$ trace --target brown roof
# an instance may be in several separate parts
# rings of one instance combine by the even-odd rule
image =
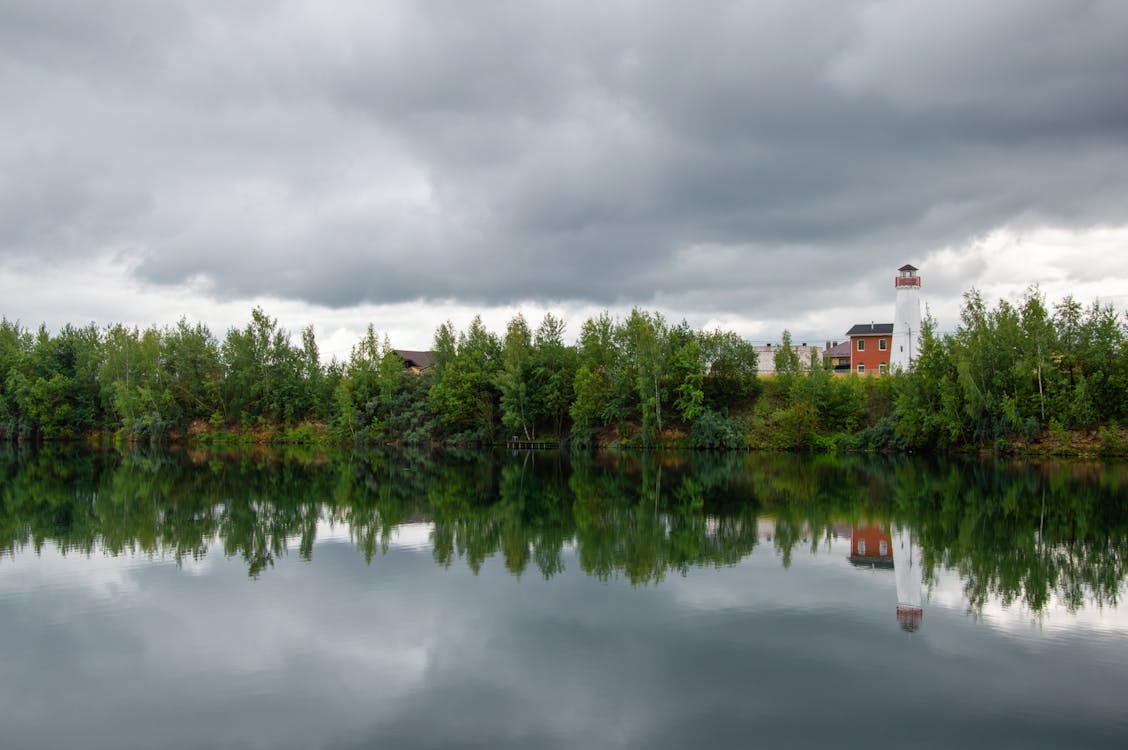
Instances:
[[[845,340],[830,348],[825,352],[825,356],[830,357],[849,357],[851,353],[851,345],[849,340]]]
[[[403,359],[406,366],[418,368],[420,371],[430,368],[434,363],[434,352],[430,351],[422,351],[398,350],[394,352]]]

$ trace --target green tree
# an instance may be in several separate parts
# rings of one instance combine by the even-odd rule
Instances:
[[[0,316],[0,439],[14,439],[27,432],[30,428],[24,406],[19,397],[19,391],[24,379],[27,359],[32,346],[31,335],[17,323]]]
[[[198,420],[209,420],[222,415],[224,402],[224,372],[220,357],[220,344],[204,323],[191,324],[186,318],[181,318],[175,325],[163,331],[161,337],[161,377],[165,380],[176,402],[178,414],[183,422]]]
[[[479,442],[492,442],[497,423],[498,399],[496,380],[502,366],[502,348],[497,338],[485,328],[480,317],[476,316],[466,332],[459,335],[456,352],[444,365],[430,392],[433,408],[450,434],[458,439]]]
[[[944,448],[957,444],[965,433],[963,412],[960,406],[960,399],[955,362],[950,350],[950,338],[937,336],[935,319],[927,313],[922,322],[918,354],[912,369],[899,377],[895,411],[897,436],[908,445],[916,448],[935,447]]]
[[[334,433],[353,442],[365,442],[382,437],[390,397],[394,392],[399,373],[404,369],[402,360],[391,349],[386,336],[381,340],[373,325],[369,324],[363,337],[352,347],[348,361],[334,391],[332,426]]]
[[[33,433],[47,439],[71,439],[99,426],[103,417],[97,373],[100,367],[101,344],[98,331],[93,324],[78,329],[68,324],[52,337],[44,326],[39,329],[23,368],[9,382]]]
[[[757,376],[758,356],[753,346],[735,333],[716,330],[699,336],[706,373],[702,386],[706,405],[713,410],[727,409],[741,405],[758,394],[760,384]]]
[[[276,319],[269,317],[260,307],[252,310],[252,319],[244,329],[230,329],[220,351],[225,373],[223,388],[225,415],[229,422],[236,418],[245,424],[258,420],[291,424],[315,414],[319,391],[323,388],[320,379],[321,370],[312,328],[302,333],[302,347],[294,346],[288,331],[279,327]]]
[[[626,406],[629,396],[621,391],[623,358],[615,332],[615,324],[609,314],[604,311],[600,316],[586,320],[581,328],[573,390],[575,397],[569,411],[576,429],[584,431],[616,421],[621,422],[627,417]]]
[[[790,331],[785,329],[782,335],[782,342],[779,348],[774,352],[773,361],[775,374],[789,384],[791,378],[799,374],[801,370],[801,365],[799,357],[792,343]]]
[[[666,341],[666,324],[661,315],[648,313],[635,308],[618,331],[633,380],[641,418],[641,435],[644,445],[651,445],[662,430],[662,406],[663,396],[661,385],[668,363],[664,349]]]
[[[548,312],[536,330],[532,358],[533,381],[537,389],[541,413],[549,422],[554,433],[558,436],[563,434],[565,421],[569,413],[569,409],[575,398],[574,386],[577,372],[578,354],[576,350],[564,344],[565,323]]]
[[[519,314],[509,321],[503,343],[501,367],[496,378],[500,399],[501,421],[506,428],[518,431],[529,441],[535,436],[535,425],[539,410],[538,395],[532,382],[533,370],[532,364],[533,354],[532,334],[524,317]]]
[[[183,419],[169,386],[169,378],[162,377],[161,358],[163,345],[161,331],[151,327],[140,334],[136,328],[130,329],[116,324],[107,329],[104,339],[99,379],[105,411],[116,418],[116,425],[137,436],[146,435],[155,440]]]
[[[705,399],[704,390],[705,366],[702,348],[696,334],[684,322],[669,331],[667,351],[669,351],[668,377],[675,395],[673,405],[677,413],[685,423],[690,424],[703,413]]]

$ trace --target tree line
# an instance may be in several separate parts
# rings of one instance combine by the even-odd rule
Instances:
[[[991,310],[977,291],[966,292],[959,325],[952,334],[937,336],[935,320],[926,317],[922,330],[920,355],[911,371],[899,380],[895,393],[895,408],[890,421],[873,429],[872,439],[898,447],[946,449],[966,445],[994,445],[1002,447],[1013,441],[1031,441],[1047,430],[1052,435],[1069,430],[1101,428],[1102,450],[1123,454],[1125,448],[1121,428],[1128,417],[1128,341],[1124,317],[1110,304],[1094,302],[1086,308],[1069,296],[1049,308],[1038,290],[1032,287],[1016,305],[1003,299]]]
[[[323,362],[312,326],[294,336],[258,307],[245,327],[229,329],[221,342],[205,325],[184,320],[164,328],[65,326],[54,335],[42,326],[35,332],[0,318],[0,437],[18,440],[72,439],[94,432],[112,432],[134,439],[263,435],[294,442],[433,444],[493,444],[511,437],[632,446],[676,445],[699,448],[813,450],[938,450],[987,445],[1003,447],[1070,430],[1102,428],[1102,446],[1119,453],[1125,449],[1120,426],[1128,416],[1128,342],[1123,317],[1110,305],[1083,306],[1069,297],[1050,307],[1034,288],[1017,305],[1003,300],[990,310],[976,291],[966,293],[958,329],[942,336],[926,315],[917,359],[909,372],[883,377],[834,376],[822,361],[800,362],[787,331],[774,355],[774,377],[760,377],[756,348],[733,332],[697,330],[638,308],[622,319],[604,313],[584,321],[575,344],[566,343],[564,322],[549,313],[535,328],[519,314],[498,335],[476,318],[462,331],[445,322],[433,336],[434,365],[416,376],[388,342],[371,325],[345,361]]]
[[[67,325],[52,335],[43,325],[34,333],[7,319],[0,319],[0,437],[19,440],[73,439],[95,431],[117,432],[136,438],[158,438],[201,430],[284,429],[285,436],[296,440],[326,437],[340,442],[489,444],[512,434],[528,440],[586,433],[612,424],[637,426],[643,442],[651,445],[666,426],[689,424],[708,411],[736,408],[757,393],[755,348],[733,333],[693,331],[687,324],[668,325],[661,315],[635,310],[623,321],[605,314],[585,322],[577,345],[566,344],[564,323],[549,313],[534,330],[522,315],[512,318],[502,336],[488,330],[477,317],[461,332],[448,321],[434,335],[434,366],[415,376],[385,337],[380,337],[371,325],[345,361],[322,361],[312,326],[293,336],[258,307],[245,327],[229,329],[221,342],[205,325],[182,320],[172,327],[140,329],[117,324],[106,327]]]

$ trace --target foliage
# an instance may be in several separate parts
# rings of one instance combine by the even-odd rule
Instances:
[[[712,411],[704,411],[694,421],[690,432],[689,443],[691,447],[701,449],[737,449],[745,446],[742,425],[737,421],[724,414]]]
[[[792,343],[791,335],[789,330],[783,330],[781,346],[774,352],[773,357],[774,373],[789,385],[790,380],[799,374],[801,369],[800,359]]]
[[[714,410],[729,407],[744,407],[761,392],[761,380],[757,377],[758,367],[758,356],[753,345],[733,332],[715,330],[701,333],[698,338],[702,354],[704,373],[702,388],[706,407]]]
[[[468,330],[460,334],[452,351],[447,354],[438,379],[432,387],[429,396],[434,410],[451,440],[458,443],[492,442],[497,425],[498,407],[497,379],[503,368],[501,343],[496,336],[487,330],[479,317],[475,317]],[[439,333],[436,337],[436,350],[444,346]]]
[[[1089,428],[1128,416],[1128,339],[1122,322],[1111,306],[1095,303],[1085,310],[1069,296],[1056,305],[1054,315],[1049,315],[1043,298],[1036,288],[1029,289],[1018,306],[1003,300],[990,310],[976,290],[966,293],[959,326],[953,334],[936,336],[935,323],[929,316],[924,323],[920,353],[912,369],[898,381],[895,413],[898,435],[910,446],[918,448],[947,448],[1015,439],[1030,441],[1037,437],[1038,428],[1058,424],[1064,429]]]
[[[476,317],[464,331],[446,322],[434,332],[434,366],[419,376],[408,372],[389,340],[370,325],[345,362],[323,363],[312,326],[292,335],[258,307],[244,327],[232,327],[220,341],[204,325],[183,320],[164,328],[64,326],[54,334],[0,318],[0,439],[23,441],[72,440],[103,431],[133,442],[197,435],[210,429],[260,440],[310,425],[301,438],[360,444],[494,443],[509,437],[650,447],[678,444],[816,451],[943,451],[982,447],[1050,452],[1098,451],[1111,455],[1120,450],[1113,425],[1128,422],[1128,336],[1122,315],[1099,301],[1087,307],[1068,297],[1052,306],[1032,287],[1017,304],[1004,300],[991,309],[975,289],[966,293],[957,329],[941,335],[931,314],[924,317],[916,359],[907,372],[885,377],[837,376],[815,358],[801,364],[787,330],[774,356],[775,375],[761,378],[755,348],[733,332],[694,330],[686,323],[669,324],[661,314],[635,309],[621,320],[605,312],[583,322],[575,345],[566,344],[564,322],[550,314],[534,330],[521,314],[511,319],[500,338]],[[1094,433],[1104,425],[1101,442],[1074,439],[1072,432]]]
[[[502,368],[496,377],[503,425],[512,430],[519,431],[526,440],[535,439],[535,425],[542,408],[542,395],[534,378],[535,373],[531,361],[533,348],[531,332],[523,315],[517,315],[509,323],[503,345]]]
[[[1119,426],[1114,423],[1110,423],[1101,427],[1099,431],[1100,446],[1099,451],[1102,456],[1124,456],[1128,455],[1128,442]]]
[[[369,561],[386,552],[399,524],[425,518],[431,525],[435,564],[463,563],[475,573],[494,556],[514,575],[557,576],[572,552],[581,571],[600,579],[620,577],[640,586],[698,567],[734,565],[763,544],[770,544],[784,567],[804,545],[816,550],[843,527],[865,522],[910,528],[921,550],[926,583],[942,568],[958,571],[973,612],[994,596],[1006,604],[1019,601],[1039,613],[1055,598],[1071,609],[1117,605],[1128,579],[1128,495],[1123,465],[1035,465],[973,460],[938,461],[874,456],[809,456],[709,452],[658,457],[652,454],[569,459],[557,452],[504,457],[493,453],[434,454],[417,451],[312,453],[299,447],[239,453],[56,450],[53,446],[41,451],[0,447],[0,555],[37,550],[46,542],[83,554],[145,554],[183,561],[218,553],[244,560],[249,576],[267,575],[277,558],[292,553],[311,559],[322,520],[348,527],[357,550]]]

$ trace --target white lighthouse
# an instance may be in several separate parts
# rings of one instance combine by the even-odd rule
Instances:
[[[918,353],[921,323],[920,294],[921,280],[917,273],[918,269],[911,265],[904,265],[898,271],[898,275],[895,279],[896,298],[890,359],[890,371],[907,370]]]

